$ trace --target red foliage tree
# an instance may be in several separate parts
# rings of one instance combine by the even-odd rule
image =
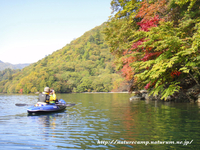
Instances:
[[[166,6],[167,0],[157,0],[159,1],[149,3],[149,1],[145,1],[141,2],[141,6],[138,13],[137,12],[136,18],[142,18],[144,20],[150,20],[148,19],[152,18],[152,16],[161,16],[158,18],[163,18],[164,20],[167,13],[167,4]]]
[[[136,42],[133,43],[130,49],[128,49],[123,52],[123,56],[124,56],[122,60],[123,62],[122,74],[126,77],[127,80],[131,80],[133,77],[134,73],[132,67],[131,68],[130,64],[137,60],[147,61],[155,58],[159,56],[162,52],[154,52],[152,48],[150,47],[145,47],[147,48],[141,47],[138,46],[142,45],[144,41],[145,43],[145,39],[141,39]],[[156,27],[158,25],[159,21],[160,20],[158,16],[156,16],[148,20],[144,20],[144,19],[140,22],[138,24],[140,27],[139,31],[140,30],[147,32],[151,29],[149,28]],[[130,55],[136,51],[139,51],[144,53],[144,57],[140,59]]]
[[[23,89],[20,89],[19,93],[22,94],[23,94]]]

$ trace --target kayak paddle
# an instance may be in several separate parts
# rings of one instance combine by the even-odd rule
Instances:
[[[34,104],[27,104],[19,103],[14,104],[17,106],[32,106]],[[70,107],[71,106],[75,106],[77,104],[72,103],[74,104],[65,104],[65,106]],[[56,104],[57,106],[62,105],[64,104]]]
[[[14,105],[19,106],[31,106],[33,104],[25,104],[17,103]]]

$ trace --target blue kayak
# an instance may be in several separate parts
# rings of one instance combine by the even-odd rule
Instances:
[[[60,99],[57,104],[53,104],[37,103],[36,105],[32,106],[27,109],[28,113],[38,113],[51,112],[55,112],[64,110],[67,106],[66,102],[62,99]]]

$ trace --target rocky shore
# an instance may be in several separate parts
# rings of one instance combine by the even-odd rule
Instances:
[[[183,102],[196,102],[200,103],[200,85],[195,85],[195,86],[191,88],[186,91],[181,90],[181,91],[174,94],[172,96],[168,96],[168,97],[165,101]],[[141,91],[137,91],[131,92],[135,95],[131,97],[130,96],[130,101],[139,100],[161,100],[161,96],[158,95],[154,96],[148,94],[150,93],[146,90],[139,90]]]

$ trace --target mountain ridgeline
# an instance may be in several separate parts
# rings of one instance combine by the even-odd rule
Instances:
[[[25,64],[17,64],[5,63],[0,60],[0,71],[4,70],[8,68],[13,69],[22,69],[30,64],[27,63]]]
[[[74,40],[61,49],[54,52],[43,59],[26,67],[12,75],[8,79],[0,81],[0,92],[7,93],[17,93],[23,89],[23,93],[32,93],[40,91],[41,92],[45,86],[53,87],[55,91],[60,93],[77,92],[108,92],[114,89],[118,88],[120,83],[123,79],[120,75],[116,73],[112,61],[112,56],[109,51],[109,47],[104,40],[102,32],[104,25],[102,25],[94,28],[86,33],[80,37]]]

